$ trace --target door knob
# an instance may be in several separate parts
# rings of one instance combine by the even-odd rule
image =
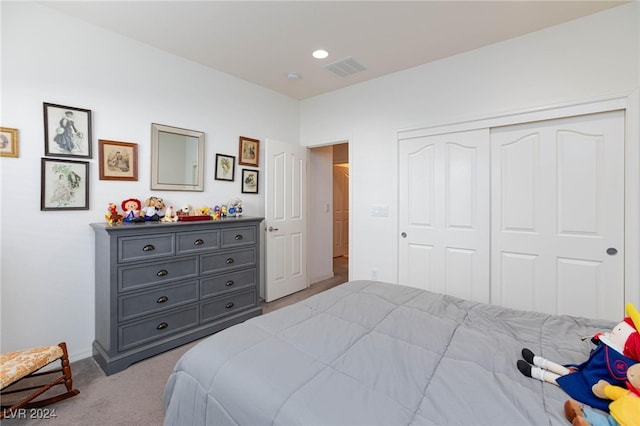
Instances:
[[[406,238],[407,237],[407,233],[406,232],[402,232],[401,235],[402,238]]]
[[[271,226],[269,226],[268,231],[270,232],[277,231],[280,229],[276,228],[275,228]]]
[[[617,249],[615,248],[609,248],[606,250],[607,254],[612,256],[616,254],[617,254]]]

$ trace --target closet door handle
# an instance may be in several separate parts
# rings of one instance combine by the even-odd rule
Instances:
[[[611,256],[616,255],[618,251],[617,250],[616,248],[611,247],[606,250],[606,253]]]

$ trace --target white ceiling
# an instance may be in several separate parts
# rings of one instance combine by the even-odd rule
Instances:
[[[436,1],[155,1],[42,1],[44,5],[157,48],[246,80],[296,99],[303,99],[535,31],[607,9],[628,2],[607,0],[531,1],[460,1],[454,0]],[[323,67],[350,57],[365,66],[365,70],[343,78]],[[310,55],[317,48],[326,49],[330,55],[321,61]],[[286,77],[291,72],[299,73],[299,79],[291,80]]]

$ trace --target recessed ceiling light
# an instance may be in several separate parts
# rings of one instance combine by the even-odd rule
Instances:
[[[291,80],[296,80],[300,78],[300,75],[296,72],[292,71],[287,74],[287,78]]]
[[[314,51],[312,54],[314,58],[319,59],[323,59],[327,57],[329,55],[327,51],[322,49],[321,49]]]

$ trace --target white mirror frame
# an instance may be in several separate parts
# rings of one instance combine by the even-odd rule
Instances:
[[[152,123],[151,128],[151,190],[196,191],[204,191],[204,151],[205,137],[204,132],[196,131]],[[187,143],[192,141],[197,143],[197,155],[190,160],[186,160],[188,152]],[[184,166],[179,170],[181,157]],[[190,175],[191,181],[187,180],[186,175]],[[185,176],[183,179],[175,176]]]

